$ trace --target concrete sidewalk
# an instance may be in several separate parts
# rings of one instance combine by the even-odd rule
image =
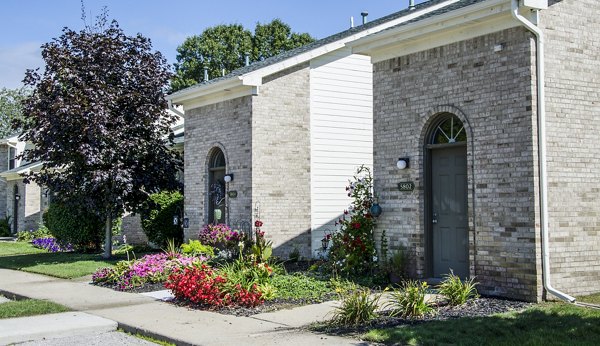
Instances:
[[[283,343],[287,345],[367,345],[361,341],[340,337],[314,334],[297,328],[313,322],[326,320],[334,305],[331,302],[245,317],[238,317],[205,311],[193,310],[162,302],[139,294],[119,292],[81,282],[52,278],[40,275],[4,269],[0,269],[0,294],[23,296],[32,298],[49,300],[66,306],[74,310],[84,312],[118,322],[120,327],[128,331],[137,332],[173,342],[179,345],[233,345],[241,343],[249,345],[279,345]]]
[[[0,345],[10,344],[43,339],[50,336],[53,338],[106,333],[117,330],[117,323],[107,319],[82,312],[66,312],[62,313],[16,318],[4,319],[0,320]]]

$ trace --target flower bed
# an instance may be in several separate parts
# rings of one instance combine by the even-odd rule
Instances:
[[[205,262],[207,257],[193,257],[180,254],[171,254],[161,253],[159,254],[147,255],[138,260],[126,261],[120,261],[112,268],[104,268],[97,271],[92,277],[92,282],[101,285],[110,286],[118,290],[130,290],[142,286],[147,283],[158,283],[166,281],[169,275],[177,269],[197,263]]]
[[[261,304],[264,300],[261,293],[258,289],[257,284],[254,284],[247,289],[242,287],[239,283],[232,285],[226,277],[218,274],[210,267],[205,264],[198,266],[193,266],[184,268],[176,271],[170,275],[165,287],[171,290],[176,298],[183,302],[187,302],[210,308],[215,308],[232,305],[237,305],[247,307],[253,307]]]
[[[73,248],[71,244],[63,244],[59,242],[53,237],[46,237],[42,238],[36,238],[32,240],[32,244],[34,247],[44,249],[50,252],[66,252],[73,251]]]

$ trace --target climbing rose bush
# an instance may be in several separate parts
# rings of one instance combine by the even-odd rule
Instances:
[[[332,244],[329,251],[329,258],[333,268],[336,272],[345,276],[355,276],[367,274],[373,270],[376,264],[376,251],[373,233],[375,221],[369,210],[373,203],[372,185],[373,181],[370,169],[362,165],[351,180],[346,188],[348,196],[352,198],[352,203],[348,209],[343,212],[343,216],[335,223],[339,228],[330,235],[326,235],[325,241],[331,240]]]

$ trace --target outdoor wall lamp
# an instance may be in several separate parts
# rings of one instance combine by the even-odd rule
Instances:
[[[410,160],[408,157],[402,157],[404,158],[399,158],[397,162],[397,168],[401,170],[403,170],[409,168],[409,164]]]
[[[224,176],[224,181],[227,183],[232,182],[234,178],[234,174],[232,173],[228,174]]]
[[[20,199],[20,195],[19,194],[15,194],[14,197],[16,201],[19,201]]]

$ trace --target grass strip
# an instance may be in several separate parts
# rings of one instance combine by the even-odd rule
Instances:
[[[438,321],[414,325],[405,325],[380,329],[374,329],[363,335],[364,340],[387,344],[418,345],[441,344],[468,345],[597,345],[600,338],[600,310],[584,308],[564,303],[545,303],[528,309],[521,313],[513,312],[478,318],[462,318],[454,320]]]
[[[27,299],[25,300],[13,301],[0,304],[0,319],[12,318],[58,313],[70,311],[70,309],[66,307],[49,301],[32,299]]]

